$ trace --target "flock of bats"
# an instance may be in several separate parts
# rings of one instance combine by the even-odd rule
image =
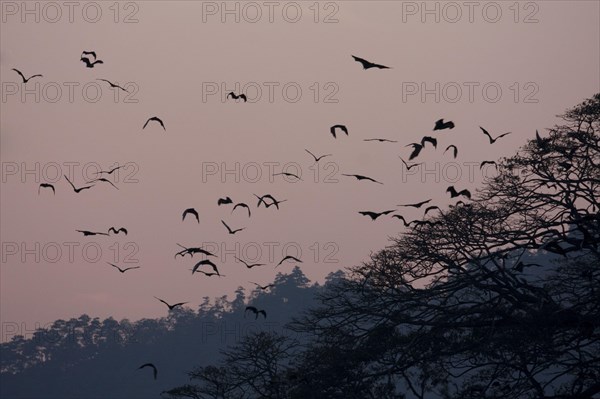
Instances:
[[[192,259],[195,254],[203,255],[207,258],[195,263],[191,270],[192,274],[199,273],[209,277],[214,276],[223,277],[215,263],[208,258],[216,255],[200,247],[187,247],[176,244],[183,249],[176,253],[174,257],[189,255]],[[76,194],[92,188],[98,183],[107,183],[118,189],[104,174],[108,177],[123,166],[118,166],[109,170],[96,172],[97,178],[93,179],[78,187],[64,174],[65,179]],[[425,135],[420,142],[407,144],[406,147],[412,147],[412,151],[409,156],[409,162],[418,157],[428,144],[437,150],[437,138]],[[279,200],[270,194],[261,195],[253,194],[258,199],[257,208],[262,205],[266,208],[273,206],[278,210],[280,204],[288,200]],[[83,51],[80,58],[87,68],[93,68],[105,62],[97,58],[96,51]],[[231,214],[238,208],[245,209],[251,218],[251,207],[244,202],[234,203],[230,197],[218,198],[217,205],[220,206],[233,204]],[[128,229],[111,227],[106,233],[102,232],[83,230],[75,230],[85,236],[128,234]],[[373,68],[380,69],[390,69],[390,67],[372,62],[362,58],[352,55],[353,59],[362,65],[364,70]],[[461,196],[471,199],[471,191],[464,189],[459,191],[453,185],[446,189],[452,199]],[[451,121],[440,119],[436,122],[432,131],[438,131],[454,129],[456,125]],[[341,124],[337,124],[330,127],[329,131],[335,140],[340,133],[349,136],[348,126]],[[387,215],[397,211],[395,209],[377,212],[373,211],[360,211],[359,214],[370,217],[374,221],[383,215]],[[189,217],[200,223],[200,215],[193,207],[183,210],[182,221]],[[390,216],[401,220],[405,226],[435,223],[427,220],[418,220],[407,222],[402,215],[396,214]],[[259,309],[253,306],[245,306],[245,316],[249,311],[257,318],[262,315],[266,320],[267,312],[263,309]],[[152,116],[146,120],[142,127],[144,130],[151,122],[159,124],[165,132],[167,130],[162,119],[156,116]],[[359,181],[366,181],[379,184],[384,184],[372,178],[358,174],[341,174],[346,177],[352,177]],[[494,144],[499,139],[511,133],[510,131],[493,138],[485,128],[480,127],[483,134],[488,137],[490,144]],[[433,199],[429,199],[416,203],[396,205],[400,207],[413,207],[418,209],[430,203]],[[246,94],[230,92],[225,98],[247,102]],[[31,79],[44,76],[40,74],[31,75],[27,78],[19,69],[12,68],[22,78],[23,84],[27,84]],[[168,307],[170,311],[189,302],[181,302],[171,304],[160,298],[154,297]],[[249,263],[238,257],[234,258],[250,269],[267,265],[262,263]],[[141,365],[138,369],[152,368],[154,380],[158,375],[158,369],[152,362]],[[221,220],[228,233],[233,235],[242,231],[246,228],[231,228],[225,221]],[[123,268],[112,263],[106,262],[121,273],[141,268],[139,266]],[[315,163],[334,154],[326,154],[318,156],[307,149],[304,150],[313,158]],[[40,183],[38,189],[38,196],[41,189],[51,189],[55,195],[57,190],[54,185],[49,183]],[[370,138],[363,141],[376,141],[382,143],[397,143],[397,141],[384,138]],[[287,255],[275,267],[285,262],[290,261],[301,263],[300,259]],[[97,79],[123,91],[127,92],[126,89],[106,79]],[[454,158],[458,156],[458,148],[454,145],[449,145],[444,152],[451,150]],[[250,282],[261,290],[269,290],[274,284],[262,285],[255,282]],[[424,217],[431,211],[440,210],[439,206],[431,205],[425,208]],[[282,175],[300,180],[300,177],[292,173],[282,172],[273,175]],[[410,164],[400,157],[408,171],[421,163]],[[487,164],[495,164],[495,161],[485,161],[480,164],[480,169]],[[456,205],[465,203],[459,200]]]

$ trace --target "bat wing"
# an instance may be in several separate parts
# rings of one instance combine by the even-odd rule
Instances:
[[[492,142],[492,138],[487,130],[480,126],[480,128],[485,135],[487,136],[490,141],[491,144]]]
[[[209,261],[206,263],[209,264],[215,272],[216,274],[220,276],[220,275],[219,271],[217,267],[213,262]]]
[[[336,136],[336,131],[335,133],[336,126],[332,126],[330,129],[330,131],[334,138],[338,138]]]
[[[424,146],[424,143],[427,142],[431,143],[434,147],[437,147],[437,139],[434,138],[429,136],[424,136],[421,141],[421,145]]]
[[[413,150],[413,151],[409,157],[409,160],[411,160],[415,158],[420,154],[422,147],[420,146],[415,146]]]
[[[222,220],[222,223],[226,228],[231,235],[232,233],[232,231],[230,227]]]
[[[402,220],[403,223],[405,227],[409,226],[409,224],[402,215],[392,215],[392,218],[394,218],[394,217],[400,220]]]
[[[362,64],[363,68],[366,69],[367,67],[368,66],[373,65],[370,62],[362,58],[352,55],[353,59],[358,62]]]
[[[26,83],[27,80],[26,79],[22,73],[22,72],[15,68],[12,69],[12,70],[18,73],[21,77],[24,83]]]
[[[122,271],[119,267],[114,264],[113,264],[109,262],[106,263],[117,269],[120,271]]]
[[[316,161],[317,161],[317,157],[311,152],[309,150],[305,149],[305,151],[309,153],[315,160]]]
[[[197,212],[194,208],[187,208],[183,213],[182,217],[182,221],[185,220],[186,216],[189,214],[191,214],[196,217],[196,218],[199,223],[199,216]]]
[[[157,297],[154,297],[161,302],[169,307],[171,306],[165,301]],[[141,366],[140,368],[142,368]]]
[[[194,274],[203,263],[202,262],[198,262],[192,269],[192,274]]]

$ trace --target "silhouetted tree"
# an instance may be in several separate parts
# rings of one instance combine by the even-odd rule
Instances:
[[[367,392],[371,397],[377,388],[382,396],[399,397],[398,388],[409,398],[593,398],[600,394],[600,216],[598,199],[600,195],[600,94],[563,114],[564,125],[550,129],[549,136],[533,138],[514,156],[499,162],[497,176],[487,181],[469,204],[455,206],[422,224],[416,225],[394,240],[394,244],[373,256],[370,262],[351,269],[348,278],[331,285],[320,297],[322,304],[293,325],[297,330],[314,334],[314,342],[300,367],[304,379],[294,390],[302,393],[301,397],[350,397],[347,392]]]

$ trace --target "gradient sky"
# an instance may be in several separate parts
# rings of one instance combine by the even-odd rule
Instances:
[[[301,248],[302,270],[312,280],[321,281],[330,272],[364,261],[403,229],[397,220],[385,216],[374,222],[357,211],[395,209],[397,205],[432,198],[435,205],[451,204],[445,187],[476,188],[482,176],[469,177],[469,164],[513,154],[529,138],[558,122],[556,115],[600,91],[600,4],[596,1],[560,1],[476,3],[470,23],[469,9],[460,2],[426,2],[430,10],[438,7],[439,15],[421,13],[424,2],[360,1],[321,2],[316,23],[314,2],[274,3],[273,22],[269,22],[269,9],[258,2],[263,17],[251,23],[255,10],[243,3],[227,2],[229,9],[240,8],[239,23],[233,14],[223,14],[223,2],[161,1],[121,2],[116,23],[113,2],[97,2],[103,14],[97,23],[86,22],[79,2],[71,21],[64,5],[61,18],[51,24],[56,12],[40,3],[39,23],[33,15],[22,15],[21,2],[2,1],[0,40],[1,120],[1,305],[2,339],[10,338],[15,323],[28,328],[87,313],[92,316],[135,319],[165,315],[167,309],[153,298],[154,294],[171,302],[188,301],[195,309],[205,296],[231,295],[237,286],[271,282],[277,272],[290,271],[294,264],[273,267],[286,253]],[[84,165],[92,178],[95,166],[130,165],[115,181],[119,191],[103,183],[76,195],[63,178],[56,184],[56,196],[45,190],[38,196],[38,184],[59,173],[69,174],[70,162],[76,186],[85,183]],[[225,278],[191,276],[189,269],[201,258],[173,258],[178,242],[189,246],[216,242],[220,248],[216,262]],[[439,141],[437,152],[428,147],[418,159],[430,173],[407,176],[398,155],[408,159],[408,145],[426,135],[435,135]],[[223,101],[221,86],[234,90],[236,81],[247,86],[248,104]],[[270,163],[278,173],[287,162],[300,167],[302,182],[269,177]],[[133,103],[118,98],[98,77],[137,89]],[[105,231],[111,226],[128,228],[128,237],[82,237],[75,229]],[[287,200],[279,210],[256,208],[255,192]],[[39,103],[31,93],[22,100],[20,79],[13,69],[45,75],[27,82],[27,89],[40,94]],[[215,205],[225,195],[251,205],[253,214]],[[79,60],[82,50],[95,50],[105,63],[89,70]],[[105,262],[127,266],[125,255],[133,251],[141,269],[120,274]],[[393,67],[388,70],[362,70],[351,54]],[[248,270],[232,256],[255,256],[266,267]],[[456,129],[433,134],[431,130],[439,117],[455,121]],[[434,91],[438,82],[440,99],[406,92],[423,84]],[[478,128],[484,125],[494,136],[511,130],[511,134],[491,146]],[[335,154],[322,160],[317,179],[307,149],[317,154]],[[346,124],[351,135],[332,138],[328,127],[338,123]],[[380,185],[344,177],[340,173],[363,174],[385,183]],[[188,206],[200,211],[200,224],[180,217]],[[152,124],[142,131],[146,118],[161,116],[168,130]],[[287,84],[291,98],[299,86],[303,93],[297,103],[285,98],[282,88]],[[398,211],[410,220],[422,216],[422,210],[402,208]],[[219,220],[247,229],[231,237]],[[460,148],[457,160],[442,152],[451,142]],[[389,138],[399,143],[363,142],[372,137]],[[303,13],[299,21],[291,24],[296,4]],[[95,84],[100,84],[102,97],[94,103]],[[206,95],[208,87],[219,87],[219,95]],[[133,11],[136,23],[122,22]],[[337,23],[322,22],[331,12]],[[269,85],[274,85],[273,102],[269,102]],[[99,258],[92,262],[96,247],[102,248]],[[34,251],[22,259],[23,246]],[[256,98],[255,86],[262,87],[262,97]],[[72,103],[69,99],[68,85],[74,86]],[[52,103],[58,85],[63,93]],[[503,91],[495,103],[495,86]],[[122,181],[131,173],[137,182]],[[324,101],[332,92],[336,103]],[[204,173],[217,166],[216,176]],[[468,84],[475,88],[470,102]],[[37,167],[40,173],[21,174]],[[73,246],[73,262],[69,258],[69,245]],[[457,4],[463,16],[455,19]],[[261,176],[253,182],[259,164]],[[458,164],[461,176],[453,180]],[[93,6],[85,17],[94,18]],[[495,4],[502,15],[496,19]],[[457,99],[455,87],[463,89]]]

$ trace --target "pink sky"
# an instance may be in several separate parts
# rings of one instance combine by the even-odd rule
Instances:
[[[240,3],[239,23],[233,14],[222,14],[222,2],[152,1],[121,3],[116,24],[113,2],[97,2],[103,14],[97,23],[87,22],[82,13],[85,3],[78,3],[70,23],[68,8],[63,5],[61,18],[51,23],[57,11],[39,4],[39,23],[33,14],[23,14],[20,2],[3,2],[0,41],[2,187],[1,192],[1,304],[2,340],[16,323],[26,328],[87,313],[92,316],[136,319],[165,315],[165,309],[153,296],[197,306],[204,296],[230,295],[239,286],[249,286],[248,281],[270,282],[278,271],[291,271],[293,263],[274,268],[287,249],[301,248],[302,271],[313,281],[321,281],[328,273],[367,260],[369,253],[388,245],[388,238],[402,231],[399,221],[383,216],[374,223],[357,211],[395,209],[397,205],[432,198],[432,204],[444,206],[450,203],[445,187],[476,188],[482,176],[468,177],[469,164],[511,155],[538,130],[553,126],[559,113],[600,91],[600,3],[584,1],[506,2],[496,2],[502,14],[494,24],[496,7],[488,2],[477,3],[469,23],[469,9],[460,2],[426,2],[438,14],[421,14],[423,2],[359,1],[320,3],[317,18],[313,2],[274,3],[273,23],[269,22],[269,8],[256,1],[263,17],[252,23],[255,10]],[[38,196],[38,184],[57,172],[68,175],[71,162],[76,186],[84,184],[84,166],[98,164],[106,169],[118,163],[134,165],[119,175],[118,191],[104,183],[76,195],[62,178],[56,185],[56,196],[45,190]],[[221,247],[216,262],[225,278],[191,276],[189,270],[199,258],[173,259],[177,242],[187,245],[218,243]],[[431,173],[405,176],[398,154],[408,160],[408,143],[419,141],[423,135],[435,135],[439,140],[437,152],[428,147],[418,159]],[[113,99],[113,93],[98,77],[138,88],[134,103]],[[303,181],[295,183],[269,177],[269,164],[279,173],[287,162],[300,167]],[[221,85],[234,90],[236,81],[248,88],[249,103],[222,102]],[[82,237],[75,229],[105,231],[111,226],[128,228],[128,237]],[[106,264],[107,260],[126,267],[125,256],[133,250],[141,268],[122,275]],[[286,199],[280,210],[257,208],[254,193]],[[105,63],[89,70],[78,60],[82,50],[95,50]],[[232,256],[252,256],[259,247],[264,268],[248,270]],[[252,206],[252,214],[215,205],[223,195]],[[362,70],[351,54],[393,67],[388,70]],[[33,94],[21,97],[22,84],[13,67],[27,75],[44,74],[26,84]],[[494,135],[509,131],[513,133],[491,146],[478,128],[481,124]],[[433,134],[434,121],[442,117],[454,121],[457,128]],[[322,160],[318,178],[305,148],[317,154],[334,154]],[[384,182],[384,186],[344,177],[340,173],[363,174]],[[351,134],[333,139],[328,127],[342,122]],[[438,82],[440,99],[406,91],[424,85],[434,93]],[[201,222],[180,219],[184,208],[197,208]],[[161,116],[168,130],[152,124],[141,130],[146,118]],[[398,211],[410,220],[420,217],[423,211],[403,207]],[[247,228],[230,237],[219,220],[224,219],[230,226]],[[457,160],[442,152],[451,142],[460,149]],[[389,138],[399,143],[362,142],[371,137]],[[303,14],[296,24],[286,21],[295,17],[295,3]],[[138,23],[124,23],[123,18],[133,12]],[[23,169],[34,169],[37,162],[40,172],[22,175]],[[97,83],[103,96],[92,103]],[[303,91],[297,103],[291,100],[298,87]],[[491,101],[497,87],[503,91],[497,102]],[[93,263],[94,248],[101,248],[100,258]],[[459,165],[462,177],[450,183]],[[218,95],[207,95],[207,88],[219,88]],[[94,10],[87,6],[86,19],[94,18]],[[137,182],[122,181],[133,172]],[[222,169],[233,170],[240,170],[221,177]],[[262,176],[253,182],[257,164]],[[256,87],[262,88],[262,96],[255,99]],[[326,15],[339,21],[324,23]],[[205,174],[217,166],[217,175]],[[34,250],[23,256],[23,247]],[[68,86],[74,87],[70,102]]]

